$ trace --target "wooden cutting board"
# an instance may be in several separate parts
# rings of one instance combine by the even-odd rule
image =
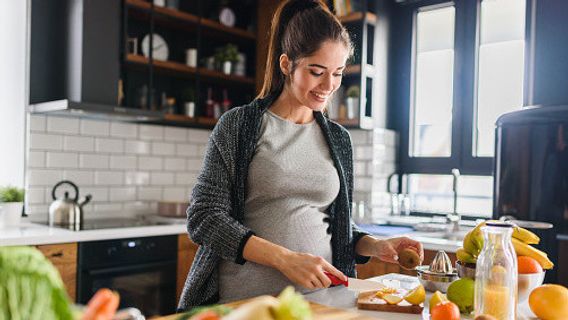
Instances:
[[[382,320],[374,317],[372,318],[352,312],[347,311],[342,309],[330,307],[310,302],[310,306],[312,310],[313,314],[313,320]],[[179,314],[156,318],[152,318],[152,320],[174,320],[178,318]],[[226,304],[229,306],[235,308],[242,304],[247,302],[249,299]]]
[[[358,297],[357,302],[357,307],[358,309],[389,312],[405,313],[412,314],[421,314],[423,310],[423,304],[419,305],[413,305],[405,301],[404,300],[395,305],[390,305],[386,303],[386,301],[375,296],[376,291],[369,291],[365,292],[361,292]]]

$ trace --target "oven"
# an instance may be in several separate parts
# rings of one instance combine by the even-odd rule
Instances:
[[[177,236],[159,236],[138,238],[85,242],[79,243],[78,252],[77,291],[77,301],[85,305],[99,288],[109,288],[116,291],[120,294],[120,304],[119,308],[132,307],[138,308],[147,317],[171,314],[176,311],[176,284]]]

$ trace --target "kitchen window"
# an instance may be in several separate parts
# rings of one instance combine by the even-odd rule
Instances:
[[[445,213],[454,211],[453,178],[450,171],[455,168],[461,172],[458,182],[457,211],[463,215],[480,216],[492,216],[492,178],[494,146],[494,125],[497,118],[504,113],[520,109],[526,100],[525,96],[527,55],[526,44],[530,6],[533,0],[457,0],[453,2],[431,1],[404,1],[397,12],[397,27],[402,37],[396,40],[394,64],[401,72],[393,77],[395,88],[394,94],[400,101],[394,120],[401,135],[400,152],[400,171],[402,175],[402,192],[409,193],[412,213]]]

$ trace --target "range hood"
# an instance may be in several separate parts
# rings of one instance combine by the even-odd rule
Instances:
[[[117,106],[83,102],[76,102],[65,99],[46,102],[30,105],[28,109],[29,113],[45,113],[64,116],[74,116],[106,120],[129,121],[153,121],[163,119],[163,113],[155,111],[142,110]]]
[[[121,37],[121,9],[122,1],[116,0],[105,1],[93,0],[61,0],[55,1],[31,0],[30,66],[30,98],[28,110],[33,113],[40,113],[133,121],[158,120],[163,118],[163,112],[144,110],[119,106],[120,63],[122,54]]]

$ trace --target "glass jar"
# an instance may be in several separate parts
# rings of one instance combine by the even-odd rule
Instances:
[[[499,320],[515,320],[517,312],[517,259],[511,239],[513,228],[511,224],[500,222],[488,222],[485,227],[481,228],[484,242],[484,246],[478,258],[476,266],[475,293],[474,305],[475,311],[475,316],[482,315],[491,315]]]

